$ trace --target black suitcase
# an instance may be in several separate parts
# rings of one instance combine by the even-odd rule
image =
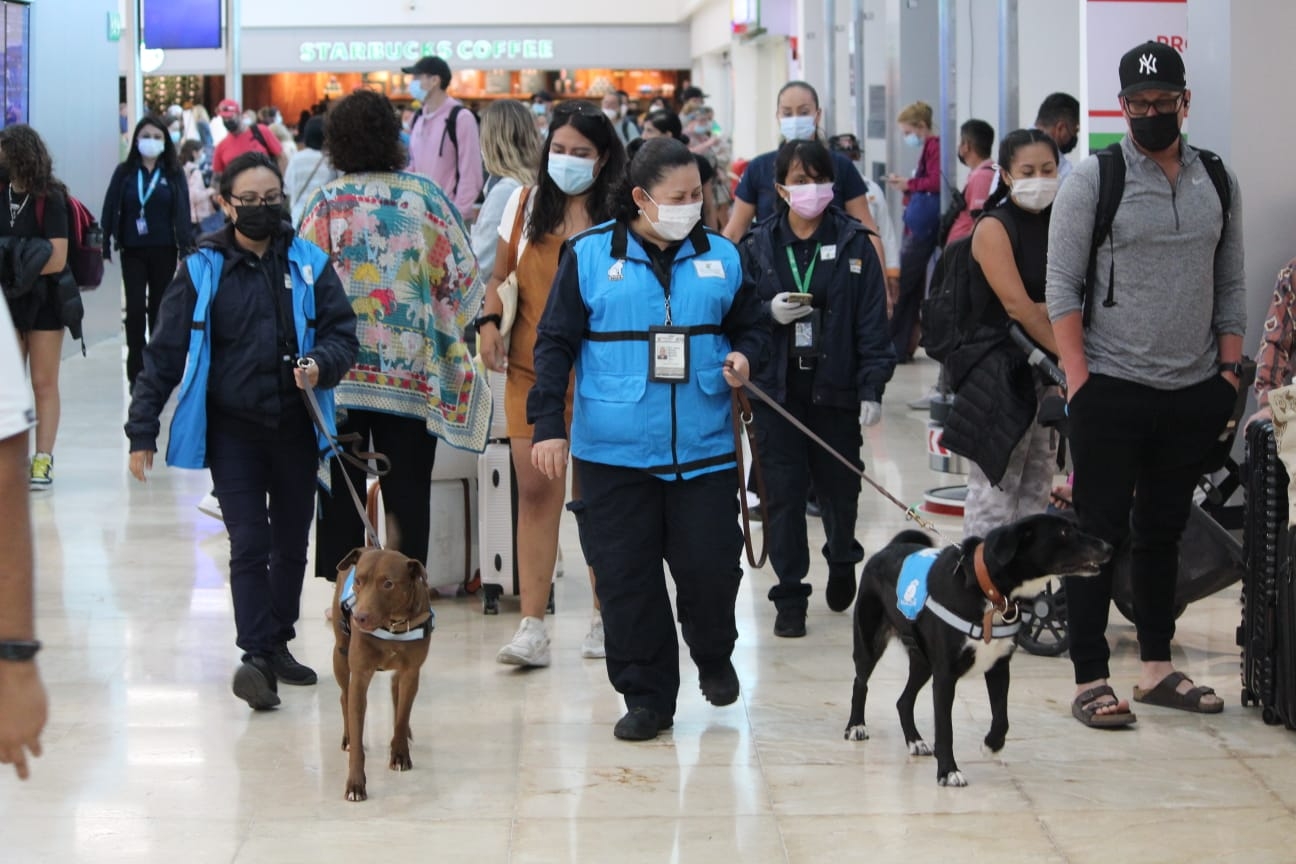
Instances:
[[[1277,589],[1274,621],[1277,625],[1275,635],[1277,654],[1275,669],[1275,695],[1272,712],[1276,715],[1276,720],[1281,720],[1287,728],[1296,730],[1296,571],[1292,570],[1296,562],[1296,529],[1289,529],[1287,533],[1287,563],[1280,575]],[[1270,712],[1266,711],[1267,720]]]
[[[1278,456],[1272,423],[1266,421],[1250,425],[1246,430],[1245,503],[1243,550],[1246,569],[1242,592],[1242,620],[1237,632],[1237,643],[1241,650],[1242,706],[1259,705],[1266,723],[1275,724],[1283,721],[1278,710],[1280,629],[1284,620],[1288,629],[1296,625],[1296,615],[1279,613],[1279,583],[1288,582],[1283,594],[1292,603],[1291,575],[1287,566],[1288,550],[1288,476]],[[1296,688],[1290,684],[1285,689],[1291,699]],[[1289,678],[1296,672],[1290,664],[1286,664]]]

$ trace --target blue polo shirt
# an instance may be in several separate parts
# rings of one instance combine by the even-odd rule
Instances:
[[[770,151],[757,157],[750,161],[735,192],[737,198],[756,207],[756,221],[762,221],[774,213],[778,196],[775,189],[776,176],[775,165],[778,151]],[[868,194],[868,189],[853,163],[842,153],[832,152],[834,171],[834,204],[844,211],[847,202]]]

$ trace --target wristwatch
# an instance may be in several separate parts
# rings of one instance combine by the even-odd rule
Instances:
[[[1240,378],[1243,372],[1243,363],[1236,361],[1234,362],[1220,362],[1218,365],[1218,371],[1221,373],[1229,372]]]
[[[486,314],[480,316],[474,320],[474,328],[479,331],[484,324],[489,323],[493,323],[498,329],[502,322],[502,316],[499,314]]]
[[[41,648],[41,642],[33,640],[1,640],[0,645],[0,661],[27,661],[33,659],[35,655]]]

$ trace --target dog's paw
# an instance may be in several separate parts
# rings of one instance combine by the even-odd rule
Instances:
[[[408,752],[401,753],[394,751],[390,755],[389,768],[394,771],[407,771],[413,769],[412,760]]]
[[[1005,737],[1001,736],[997,736],[987,735],[983,743],[983,751],[990,753],[997,753],[1002,750],[1005,744]]]
[[[956,770],[950,772],[944,776],[938,777],[938,784],[943,787],[966,787],[968,783],[961,771]]]
[[[869,735],[865,724],[849,726],[845,731],[844,738],[848,741],[861,741],[869,739]]]
[[[934,752],[929,744],[920,738],[912,741],[907,742],[908,749],[910,756],[924,756],[928,757],[934,755]]]
[[[357,782],[348,781],[346,788],[346,800],[353,802],[361,802],[367,800],[366,782],[363,780]]]

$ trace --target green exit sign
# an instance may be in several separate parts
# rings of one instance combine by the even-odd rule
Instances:
[[[119,42],[124,28],[121,14],[117,12],[109,12],[107,15],[107,37],[110,42]]]

